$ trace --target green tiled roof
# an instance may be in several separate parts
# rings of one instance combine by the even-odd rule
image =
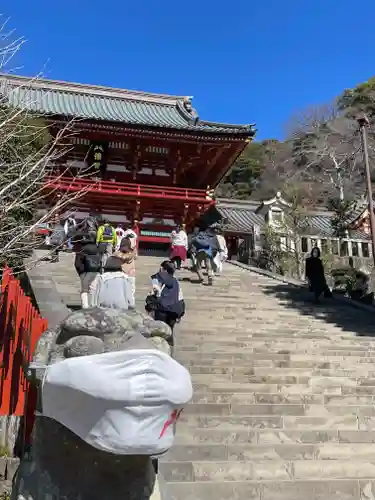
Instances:
[[[204,121],[199,119],[195,122],[184,106],[184,97],[125,90],[40,79],[33,80],[23,77],[8,75],[0,75],[0,93],[6,97],[12,106],[23,106],[32,111],[55,116],[59,115],[78,118],[111,122],[118,122],[133,125],[179,129],[189,131],[241,135],[248,137],[254,136],[255,131],[252,125],[232,125]]]

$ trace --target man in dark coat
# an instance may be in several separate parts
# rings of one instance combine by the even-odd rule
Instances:
[[[79,250],[76,254],[75,263],[75,268],[80,278],[81,284],[81,300],[82,308],[86,308],[90,307],[90,302],[89,298],[90,286],[99,272],[101,271],[103,254],[101,252],[95,240],[95,236],[91,234],[82,236],[82,238],[79,244]]]
[[[187,257],[190,258],[192,266],[191,269],[192,271],[196,271],[196,258],[195,249],[193,246],[193,239],[198,235],[199,231],[199,227],[194,227],[193,232],[188,234],[188,244]]]
[[[64,230],[64,226],[60,220],[59,220],[52,225],[50,240],[50,244],[53,248],[51,255],[51,262],[55,263],[59,262],[59,253],[63,246],[66,239],[66,235]]]
[[[76,227],[76,233],[87,234],[91,236],[89,237],[95,239],[99,225],[98,217],[94,214],[90,213],[90,215],[80,222]]]

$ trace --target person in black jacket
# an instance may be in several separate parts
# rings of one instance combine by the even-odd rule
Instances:
[[[97,232],[99,225],[99,220],[100,216],[95,216],[95,214],[91,213],[90,214],[90,215],[80,222],[76,227],[76,232],[79,233],[87,234],[88,235],[95,240]]]
[[[103,255],[97,245],[93,234],[91,234],[83,237],[79,244],[79,248],[76,254],[75,263],[75,268],[80,278],[81,284],[81,300],[82,308],[86,308],[90,307],[89,293],[91,284],[97,275],[101,271],[102,259]]]
[[[51,252],[51,262],[55,263],[59,262],[59,253],[62,249],[65,241],[66,240],[66,236],[62,222],[63,221],[57,220],[52,226],[51,232],[49,240],[51,245],[53,249]]]
[[[194,238],[198,235],[199,231],[199,227],[194,227],[193,232],[188,234],[188,246],[187,257],[189,257],[191,261],[191,269],[192,271],[196,271],[196,259],[195,248],[194,248],[192,243]]]
[[[152,293],[146,299],[146,303],[145,307],[146,311],[154,314],[154,319],[166,323],[171,329],[172,335],[168,342],[172,348],[174,344],[173,331],[176,322],[180,320],[185,313],[185,303],[180,284],[174,276],[175,270],[174,262],[167,260],[162,262],[159,271],[151,276],[152,284]]]
[[[323,263],[320,258],[320,250],[318,247],[314,247],[311,251],[311,254],[306,260],[305,274],[309,284],[310,291],[314,293],[315,301],[318,304],[320,296],[324,293],[328,296],[331,295],[326,281]]]

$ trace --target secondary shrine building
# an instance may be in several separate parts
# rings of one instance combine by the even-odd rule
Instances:
[[[214,204],[214,189],[256,132],[252,125],[233,125],[203,121],[192,106],[191,98],[39,79],[33,80],[22,77],[5,75],[0,78],[0,90],[12,106],[21,107],[44,115],[54,137],[74,118],[73,131],[69,138],[69,151],[59,161],[60,175],[46,180],[46,188],[51,190],[51,204],[54,197],[66,192],[77,193],[86,190],[84,195],[73,201],[71,208],[79,219],[91,213],[101,214],[113,223],[130,223],[138,233],[141,243],[168,243],[172,226],[185,223],[189,229],[201,214]]]

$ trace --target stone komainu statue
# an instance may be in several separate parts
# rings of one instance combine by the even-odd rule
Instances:
[[[155,472],[150,457],[143,455],[136,456],[120,455],[105,452],[91,446],[57,421],[43,416],[37,412],[30,451],[22,459],[12,492],[12,500],[148,500],[153,492],[155,480]],[[49,365],[68,358],[131,349],[158,349],[170,355],[170,348],[166,340],[172,334],[168,326],[134,310],[124,311],[119,310],[94,308],[72,312],[55,331],[46,331],[38,342],[33,361],[34,371],[36,383],[41,383],[45,370],[42,365]],[[42,401],[38,401],[38,409],[40,413]]]

